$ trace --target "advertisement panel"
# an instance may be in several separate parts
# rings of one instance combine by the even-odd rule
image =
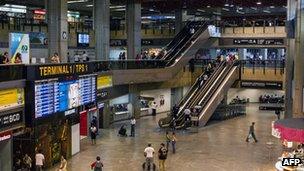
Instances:
[[[19,53],[21,54],[21,59],[23,64],[29,64],[30,60],[30,47],[29,34],[19,33],[10,33],[9,36],[9,50],[11,58],[11,63],[16,63],[15,60],[16,54]]]
[[[113,86],[112,80],[112,76],[98,76],[97,81],[97,89],[100,89],[109,87]]]
[[[12,108],[17,107],[24,104],[24,90],[21,88],[14,88],[16,89],[12,89],[0,90],[0,111],[3,110]]]

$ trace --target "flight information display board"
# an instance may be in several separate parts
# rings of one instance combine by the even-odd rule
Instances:
[[[66,111],[66,110],[77,107],[81,105],[84,105],[88,103],[96,101],[96,80],[95,76],[85,76],[75,80],[66,81],[50,80],[43,80],[35,83],[35,117],[37,118],[49,115],[54,113]]]

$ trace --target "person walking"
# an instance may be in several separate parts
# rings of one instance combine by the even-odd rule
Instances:
[[[176,151],[176,145],[177,139],[174,131],[172,134],[171,142],[172,144],[172,149],[174,151],[172,151],[174,155]]]
[[[130,122],[131,126],[131,135],[129,136],[135,137],[135,129],[136,121],[135,117],[132,117]]]
[[[254,142],[258,142],[258,140],[257,140],[254,132],[254,128],[255,122],[252,122],[252,124],[249,129],[249,133],[246,139],[246,142],[249,142],[249,140],[251,137],[256,141]]]
[[[59,171],[67,171],[67,163],[66,159],[62,156],[61,155],[61,160],[60,164]]]
[[[153,149],[151,142],[150,144],[149,142],[148,147],[145,148],[144,153],[145,158],[146,156],[146,161],[144,165],[143,166],[144,170],[146,166],[148,169],[149,171],[150,169],[152,164],[153,168],[153,170],[155,170],[154,161],[153,162],[154,156],[154,151],[155,153],[154,147]]]
[[[93,144],[91,145],[96,144],[96,139],[97,129],[95,125],[91,124],[90,131],[91,139],[92,143]]]
[[[91,170],[96,171],[102,171],[102,167],[104,166],[102,162],[101,163],[101,159],[98,155],[96,158],[96,161],[91,164]]]
[[[280,109],[276,109],[275,112],[276,115],[278,120],[280,120]]]
[[[45,158],[43,154],[42,155],[42,150],[38,150],[38,152],[35,156],[36,171],[43,171],[44,161],[45,163]]]
[[[165,146],[165,144],[163,143],[161,143],[161,146],[158,152],[159,162],[159,170],[161,171],[165,171],[165,162],[167,158],[168,150]]]
[[[168,131],[166,131],[166,149],[169,149],[169,145],[171,141],[171,139]]]

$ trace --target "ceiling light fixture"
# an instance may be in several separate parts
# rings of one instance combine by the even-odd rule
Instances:
[[[208,5],[207,4],[207,8],[210,8],[212,6]]]
[[[275,6],[270,6],[270,8],[275,8]]]
[[[263,3],[260,1],[259,1],[255,4],[260,5]]]
[[[86,5],[86,7],[93,7],[93,4],[88,4],[90,5]]]
[[[227,8],[222,8],[222,10],[227,11],[231,11]]]
[[[66,2],[69,4],[74,3],[79,3],[88,2],[88,0],[74,0]]]

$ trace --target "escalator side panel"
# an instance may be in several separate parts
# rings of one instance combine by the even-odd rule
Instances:
[[[205,126],[208,121],[214,112],[217,107],[221,102],[224,98],[224,96],[228,91],[229,89],[239,77],[239,67],[237,66],[235,66],[230,72],[221,84],[219,88],[217,89],[208,102],[206,106],[205,106],[200,114],[200,125]]]

